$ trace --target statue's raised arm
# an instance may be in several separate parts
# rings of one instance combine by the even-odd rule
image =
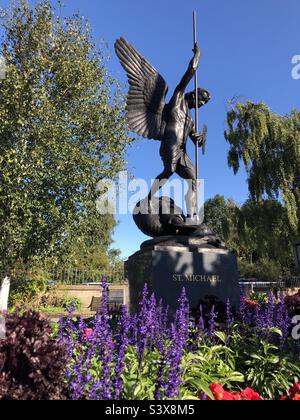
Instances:
[[[158,140],[162,140],[165,127],[164,115],[165,101],[166,95],[168,90],[168,86],[163,78],[148,61],[143,58],[135,48],[127,41],[123,38],[119,38],[115,44],[115,51],[121,63],[127,74],[130,88],[127,98],[128,124],[131,130],[145,138]]]
[[[194,52],[194,56],[190,62],[187,70],[183,77],[178,85],[175,90],[175,93],[180,91],[184,92],[190,82],[194,76],[198,68],[201,55],[201,51],[197,45],[195,45]]]

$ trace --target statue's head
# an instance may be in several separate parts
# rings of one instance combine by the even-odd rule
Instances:
[[[210,93],[206,90],[201,88],[198,88],[198,108],[202,107],[202,106],[207,104],[211,98],[211,97]],[[188,103],[190,109],[195,108],[196,108],[196,98],[195,91],[193,91],[186,94],[185,97]]]

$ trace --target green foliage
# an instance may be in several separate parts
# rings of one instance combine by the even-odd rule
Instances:
[[[268,300],[268,295],[267,293],[257,292],[253,292],[249,293],[249,299],[257,302],[261,304],[266,304]]]
[[[222,240],[226,242],[227,246],[234,251],[239,252],[238,236],[238,223],[237,223],[239,215],[240,210],[236,203],[232,199],[226,200],[222,195],[216,195],[213,199],[208,199],[205,203],[205,217],[204,221]]]
[[[240,162],[243,162],[248,173],[249,190],[252,198],[259,201],[266,195],[271,199],[276,199],[280,198],[284,201],[287,214],[288,226],[291,235],[295,235],[300,232],[300,132],[299,127],[300,115],[298,111],[294,110],[289,115],[281,116],[273,112],[263,103],[255,104],[247,100],[245,104],[237,103],[230,109],[227,115],[228,128],[225,133],[225,137],[231,146],[228,155],[229,166],[237,173],[240,167]]]
[[[238,257],[241,276],[246,277],[255,277],[265,280],[278,280],[281,275],[288,275],[292,273],[294,260],[290,234],[288,226],[288,219],[285,207],[279,202],[273,199],[255,201],[251,199],[247,200],[242,206],[238,206],[232,199],[227,200],[222,196],[218,195],[213,198],[206,201],[205,206],[205,221],[212,229]]]
[[[123,374],[124,386],[124,391],[123,398],[127,400],[153,400],[160,358],[160,353],[156,350],[146,352],[141,369],[139,366],[139,361],[135,346],[129,346],[126,355],[125,364],[126,362],[126,368]]]
[[[245,362],[247,369],[246,378],[253,388],[257,389],[261,394],[263,396],[270,399],[275,399],[287,393],[291,387],[291,385],[297,381],[297,376],[299,379],[300,371],[299,367],[292,363],[288,357],[282,357],[280,354],[279,348],[262,340],[261,339],[257,346],[257,340],[253,338],[249,349],[247,353],[247,359]]]
[[[35,272],[24,274],[24,271],[15,270],[12,274],[10,295],[9,298],[9,302],[12,307],[24,308],[27,307],[33,308],[37,300],[39,301],[40,296],[46,294],[47,284],[47,275],[45,272],[38,270]]]
[[[239,234],[240,240],[249,255],[245,255],[246,260],[253,262],[258,262],[264,266],[269,266],[271,272],[278,271],[280,276],[283,268],[288,272],[292,269],[293,261],[292,248],[290,232],[288,227],[289,225],[286,208],[279,202],[275,200],[269,199],[256,201],[250,200],[245,202],[241,209],[239,220]]]
[[[124,166],[124,153],[129,142],[124,111],[124,99],[116,82],[108,74],[103,56],[93,42],[89,24],[78,14],[68,18],[57,16],[50,2],[46,0],[38,3],[32,10],[27,1],[23,0],[15,3],[1,21],[5,32],[1,47],[7,66],[6,78],[0,81],[0,117],[1,121],[0,132],[0,260],[2,269],[9,270],[18,259],[29,265],[34,258],[42,259],[70,255],[70,248],[74,247],[74,235],[79,236],[82,246],[92,241],[91,246],[106,249],[114,223],[111,217],[97,215],[95,203],[100,194],[96,188],[98,181],[104,178],[113,179]]]
[[[55,293],[55,291],[49,292],[41,296],[36,305],[37,305],[38,310],[42,313],[57,315],[62,316],[62,314],[67,314],[71,308],[76,313],[82,311],[82,302],[79,298],[75,297],[66,296],[64,297],[60,295]],[[57,329],[52,328],[54,332]]]
[[[282,334],[279,329],[273,328],[269,331],[271,340],[267,342],[254,332],[252,328],[248,327],[247,328],[236,325],[232,334],[230,347],[233,351],[236,365],[238,371],[243,372],[247,386],[251,387],[261,394],[264,398],[274,400],[287,393],[293,383],[298,382],[300,375],[300,368],[299,359],[295,361],[294,354],[288,352],[288,347],[284,349],[280,346],[272,344],[273,340],[280,342]]]
[[[230,388],[232,384],[244,382],[244,376],[235,370],[235,363],[233,351],[222,345],[211,346],[201,345],[196,351],[192,352],[185,351],[181,366],[182,370],[181,379],[184,384],[180,389],[179,400],[192,399],[204,392],[213,398],[209,386],[214,383],[220,383],[225,384]],[[157,381],[158,369],[160,365],[161,357],[157,349],[146,352],[141,369],[139,367],[139,363],[135,348],[130,345],[126,357],[126,368],[123,374],[124,386],[124,393],[123,395],[126,400],[153,400]],[[168,367],[166,365],[165,370],[165,377],[167,378]]]
[[[200,395],[202,391],[206,393],[210,385],[216,383],[226,385],[229,389],[245,381],[243,374],[237,371],[234,352],[223,343],[223,344],[212,346],[201,345],[196,353],[187,353],[183,360],[182,366],[183,372],[182,377],[185,384],[184,389],[187,388],[190,395]]]
[[[280,265],[275,261],[271,261],[263,259],[255,263],[250,263],[246,261],[239,260],[238,265],[240,276],[246,278],[254,278],[264,282],[273,281],[278,281],[282,275],[282,270]]]
[[[65,297],[63,300],[63,308],[65,309],[69,309],[67,308],[72,307],[74,311],[80,311],[82,308],[82,302],[79,298],[73,297]]]

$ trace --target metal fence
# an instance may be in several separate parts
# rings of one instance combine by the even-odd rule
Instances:
[[[282,277],[280,278],[280,282],[283,283],[285,288],[291,289],[295,289],[300,288],[300,276],[296,276],[292,277]]]
[[[103,277],[106,277],[108,283],[113,283],[122,284],[125,282],[124,267],[119,268],[100,271],[82,270],[72,268],[66,269],[56,269],[52,270],[49,276],[48,283],[58,285],[77,285],[84,284],[101,283]]]
[[[241,289],[246,292],[267,292],[270,290],[286,291],[291,290],[300,289],[300,277],[281,277],[278,282],[265,282],[254,279],[248,281],[244,279],[239,282]]]

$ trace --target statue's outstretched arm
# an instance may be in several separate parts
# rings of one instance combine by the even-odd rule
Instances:
[[[190,82],[194,76],[194,75],[198,68],[201,54],[201,52],[198,46],[196,45],[195,44],[194,52],[194,56],[190,63],[188,68],[182,79],[176,88],[175,93],[180,91],[184,92]]]

